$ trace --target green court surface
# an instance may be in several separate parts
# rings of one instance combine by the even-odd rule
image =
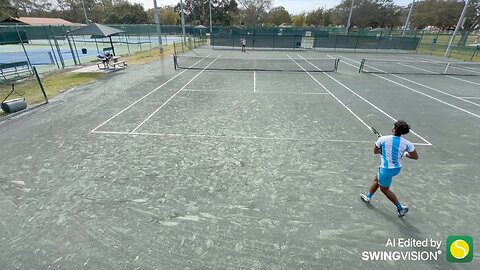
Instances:
[[[389,74],[357,73],[362,58],[378,58],[394,60],[443,61],[436,57],[402,53],[382,54],[306,51],[236,51],[201,48],[185,54],[206,58],[197,63],[202,67],[213,66],[215,59],[234,58],[239,60],[277,58],[285,59],[284,67],[301,69],[295,72],[203,70],[174,69],[172,58],[142,66],[131,66],[95,83],[67,92],[46,105],[1,122],[0,147],[2,154],[0,186],[0,249],[2,269],[479,269],[479,208],[480,154],[480,76]],[[411,209],[405,218],[397,217],[396,209],[379,190],[368,207],[360,200],[359,194],[367,191],[380,163],[380,157],[372,155],[375,137],[369,127],[389,135],[395,119],[404,119],[412,125],[412,132],[405,137],[414,143],[419,154],[419,161],[404,160],[401,174],[394,179],[392,190]],[[445,240],[452,235],[473,236],[474,259],[469,263],[447,263]],[[391,251],[438,254],[437,260],[365,260],[362,254],[374,251]],[[388,239],[442,240],[439,251],[432,247],[386,247]],[[316,58],[340,59],[338,72],[313,72]]]

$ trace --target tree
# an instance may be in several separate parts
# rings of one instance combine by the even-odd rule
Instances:
[[[480,0],[471,0],[468,7],[465,21],[464,25],[464,29],[470,31],[476,30],[480,29]]]
[[[237,2],[234,0],[212,0],[212,10],[213,24],[217,25],[228,26],[234,24],[240,24],[240,16]]]
[[[307,13],[305,21],[307,25],[312,26],[318,27],[319,26],[325,25],[325,21],[324,10],[321,8],[317,8],[319,9]]]
[[[365,28],[392,27],[401,25],[400,18],[400,9],[394,5],[392,0],[357,0],[355,1],[351,19],[352,23],[351,26],[356,26],[359,28]],[[335,25],[346,25],[347,23],[349,12],[350,12],[351,0],[343,0],[343,2],[335,7],[332,11],[332,20]]]
[[[284,7],[281,6],[279,7],[274,8],[268,12],[267,19],[266,21],[268,24],[277,26],[283,24],[291,24],[292,20],[290,14],[286,11]]]
[[[107,15],[106,23],[113,23],[136,24],[142,24],[147,23],[148,19],[147,14],[142,5],[138,4],[131,4],[127,2],[116,5],[111,9]]]
[[[306,15],[305,12],[303,12],[301,13],[292,17],[293,25],[299,27],[305,26],[306,19]]]
[[[427,26],[435,26],[443,30],[455,27],[457,23],[463,8],[463,2],[458,2],[454,0],[424,0],[416,4],[414,8],[414,12],[412,16],[411,23],[412,27],[419,28],[423,28]]]
[[[17,9],[12,5],[11,4],[9,0],[0,0],[0,20],[1,20],[13,17],[18,17]]]
[[[178,13],[175,12],[174,7],[172,7],[166,6],[168,7],[161,8],[159,7],[160,20],[160,24],[163,25],[176,25],[180,21],[180,17]],[[154,9],[149,9],[148,11],[147,9],[149,23],[154,23]]]
[[[242,7],[242,11],[241,18],[243,23],[248,26],[256,26],[262,23],[266,20],[266,16],[267,12],[271,9],[272,5],[272,0],[239,0],[239,2]]]

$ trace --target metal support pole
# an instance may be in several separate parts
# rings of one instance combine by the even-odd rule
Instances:
[[[464,8],[459,19],[456,27],[453,34],[452,33],[452,37],[451,37],[446,51],[444,57],[448,57],[448,56],[450,53],[452,48],[451,47],[454,39],[464,20],[466,12],[467,12],[468,6],[470,0],[466,0]]]
[[[410,23],[410,19],[412,12],[415,2],[415,0],[413,0],[408,14],[407,17],[402,33],[402,37],[403,37],[407,28],[409,28]]]
[[[160,20],[160,16],[157,5],[157,0],[154,0],[154,9],[155,21],[157,29],[158,38],[160,50],[160,53],[163,53],[163,46],[161,32]]]
[[[35,75],[42,92],[43,95],[46,102],[47,103],[49,103],[49,101],[45,91],[44,87],[40,78],[37,70],[35,66],[33,66],[32,69]]]
[[[32,65],[29,57],[25,47],[24,44],[24,42],[18,30],[17,25],[15,25],[15,28],[19,39],[25,55],[29,66],[30,66],[31,69],[32,67]]]
[[[214,34],[213,33],[213,31],[212,28],[213,30],[212,23],[212,7],[211,0],[209,0],[209,5],[210,21],[210,35]]]
[[[350,8],[348,20],[346,29],[345,34],[349,34],[348,33],[351,23],[351,18],[353,10],[354,4],[354,0],[352,0],[351,6]]]
[[[183,0],[180,0],[181,8],[181,19],[182,27],[183,39],[183,43],[187,44],[186,43],[186,39],[185,22],[184,11]]]
[[[85,7],[84,0],[82,0],[82,4],[85,18],[87,26],[89,23],[89,22],[87,14]]]

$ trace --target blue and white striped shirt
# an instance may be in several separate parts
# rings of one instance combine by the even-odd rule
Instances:
[[[382,159],[380,167],[383,168],[390,168],[388,169],[397,168],[401,168],[401,160],[405,152],[411,152],[415,150],[414,145],[410,141],[398,136],[390,135],[388,136],[383,136],[378,139],[376,143],[377,147],[381,148],[381,153]]]

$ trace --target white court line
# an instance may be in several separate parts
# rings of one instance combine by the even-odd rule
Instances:
[[[480,97],[462,97],[460,98],[468,99],[472,99],[477,100],[475,99],[480,99]]]
[[[462,98],[448,93],[429,86],[425,85],[422,84],[412,80],[404,78],[395,74],[390,74],[393,76],[399,78],[426,88],[443,94],[457,99],[461,100],[465,102],[476,106],[480,106],[480,104],[478,104]],[[439,74],[438,73],[428,70],[416,67],[410,66],[411,65],[400,64],[400,65],[416,69],[428,72],[435,74]]]
[[[471,81],[455,77],[451,75],[446,75],[446,77],[460,81],[465,82],[470,84],[479,85],[480,87],[480,83],[478,83]],[[406,58],[414,60],[419,60],[416,58],[408,57],[404,57]],[[428,62],[437,63],[432,60],[428,60],[427,62]],[[423,58],[422,61],[424,60]],[[418,67],[417,69],[419,69]],[[425,71],[427,71],[426,69]]]
[[[345,85],[334,78],[330,76],[329,75],[330,78],[361,99],[382,113],[392,120],[396,122],[398,120],[396,119],[372,103],[355,92]],[[417,133],[412,130],[410,130],[412,133],[422,140],[428,145],[433,145],[427,140],[421,136]],[[349,63],[344,61],[343,63],[344,63],[356,69],[358,69],[359,68]],[[345,57],[341,57],[347,59],[354,62],[356,61],[354,61]],[[327,55],[329,57],[334,58],[336,57],[334,57]]]
[[[480,87],[480,83],[478,83],[467,80],[455,77],[448,75],[447,76],[447,77],[460,81],[476,85],[479,85]]]
[[[254,69],[253,74],[254,78],[253,82],[254,86],[253,84],[254,90],[254,94],[256,91],[256,70]],[[255,68],[255,58],[254,60],[254,66]]]
[[[204,70],[205,70],[217,60],[221,55],[219,55],[209,64],[205,67],[188,82],[173,95],[158,108],[152,113],[143,121],[134,129],[130,132],[133,133],[138,129],[145,123],[162,108],[179,93],[194,80],[201,74],[202,74]]]
[[[129,132],[121,132],[99,131],[91,132],[95,134],[116,135],[139,136],[146,136],[169,137],[182,137],[195,138],[218,139],[232,139],[255,140],[278,141],[288,141],[311,142],[327,142],[350,143],[367,143],[372,144],[372,141],[360,140],[350,140],[328,139],[308,139],[300,138],[278,137],[266,137],[252,136],[218,135],[196,134],[189,134],[167,133],[153,133],[137,132],[133,133]],[[420,143],[414,143],[414,145],[429,146],[432,144]]]
[[[390,82],[417,93],[419,94],[430,98],[446,105],[464,112],[473,116],[480,119],[480,115],[478,115],[474,113],[454,105],[447,102],[439,99],[427,94],[417,90],[389,79],[384,77],[373,73],[371,74],[382,79]],[[375,69],[381,72],[385,72],[386,71],[366,65],[367,66],[373,69]],[[356,62],[357,61],[342,56],[342,58],[346,59],[352,62]],[[402,78],[393,74],[389,74],[398,77],[402,79]],[[408,79],[404,79],[407,80],[408,82]]]
[[[479,74],[480,74],[480,71],[478,70],[466,67],[459,67],[454,66],[450,67],[453,68],[466,71],[473,72]],[[406,57],[407,58],[418,60],[419,59],[425,61],[433,63],[444,63],[446,62],[437,61],[430,59],[418,57],[420,58],[416,59],[417,58]],[[463,63],[461,62],[450,62],[453,63]],[[470,61],[469,63],[471,63]]]
[[[93,132],[110,121],[136,104],[147,97],[161,88],[188,70],[186,69],[173,77],[161,85],[154,89],[153,90],[137,100],[130,105],[119,112],[96,127],[90,132]],[[189,67],[192,67],[202,61],[209,56],[211,55],[209,54],[192,65]]]
[[[371,130],[371,127],[364,121],[347,106],[338,98],[331,92],[322,84],[312,75],[299,64],[291,57],[288,54],[287,56],[296,64],[318,84],[326,91],[336,100],[344,107],[354,116],[364,125],[370,130]],[[302,56],[298,55],[296,56],[298,56],[304,60],[307,61]],[[327,73],[323,72],[321,73],[325,74]]]
[[[297,95],[301,96],[302,95],[331,95],[327,92],[283,92],[263,91],[257,91],[256,94],[282,94]],[[223,90],[195,89],[185,89],[182,91],[187,92],[209,92],[230,93],[253,93],[250,91],[233,91]]]

